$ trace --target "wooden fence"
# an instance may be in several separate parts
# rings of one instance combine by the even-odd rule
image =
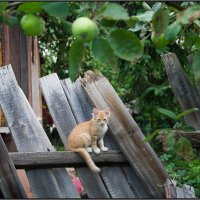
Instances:
[[[12,190],[19,181],[16,175],[15,168],[24,168],[33,193],[34,198],[80,198],[65,168],[63,167],[71,166],[75,167],[77,173],[84,187],[89,198],[164,198],[166,190],[164,186],[169,177],[162,164],[149,144],[143,142],[144,136],[141,130],[126,109],[124,105],[106,78],[89,71],[84,78],[73,83],[68,79],[60,80],[56,74],[49,75],[40,79],[40,85],[47,104],[63,144],[66,146],[66,139],[71,130],[78,123],[90,119],[93,106],[100,108],[110,107],[112,114],[109,124],[109,130],[105,137],[105,143],[109,148],[108,152],[98,155],[92,154],[92,157],[102,171],[100,174],[93,174],[86,166],[84,161],[78,154],[71,152],[57,152],[50,142],[42,126],[33,111],[24,94],[18,85],[13,72],[11,66],[4,66],[0,71],[0,103],[4,112],[8,125],[9,129],[12,134],[18,152],[5,153],[6,160],[2,160],[5,164],[11,162],[13,167],[9,171],[10,177],[4,177],[4,170],[0,166],[0,176],[7,179],[2,186],[0,183],[0,189],[5,197],[6,186],[11,193],[10,197],[20,198],[25,196],[24,192],[21,186],[16,187],[17,192],[13,195]],[[5,149],[0,142],[0,150]],[[12,185],[8,187],[10,179],[12,180]]]

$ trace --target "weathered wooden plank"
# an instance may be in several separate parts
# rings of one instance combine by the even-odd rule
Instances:
[[[183,189],[184,194],[184,198],[196,198],[195,194],[194,187],[184,184]]]
[[[17,169],[40,168],[64,167],[68,167],[83,166],[86,164],[85,162],[80,155],[74,152],[70,152],[69,151],[65,152],[36,152],[30,153],[32,152],[26,153],[17,153],[19,152],[10,153],[10,156],[14,164]],[[91,153],[91,156],[94,161],[95,162],[101,164],[99,165],[106,164],[104,165],[121,164],[128,164],[127,160],[126,159],[120,151],[109,151],[102,154],[101,154],[97,156],[93,153]]]
[[[134,196],[135,197],[146,198],[151,197],[148,192],[143,189],[140,189],[141,184],[138,184],[139,180],[137,176],[133,170],[128,168],[130,168],[131,167],[126,167],[123,171],[122,170],[115,167],[114,169],[110,168],[106,168],[107,170],[102,169],[102,173],[101,175],[104,182],[110,193],[112,198],[125,198],[125,197],[129,198]],[[66,79],[61,81],[64,90],[73,111],[75,117],[78,123],[91,119],[92,105],[90,100],[89,99],[81,86],[80,80],[78,80],[74,83],[71,82],[70,79]],[[105,136],[104,141],[105,141],[105,145],[110,149],[115,150],[119,150],[118,146],[115,142],[110,132],[111,131],[108,131]],[[130,190],[129,186],[124,189],[124,185],[134,185],[135,191],[138,191],[133,194]],[[129,173],[129,179],[125,180],[125,177],[127,173]],[[112,178],[113,176],[117,177],[119,181],[117,181]],[[123,172],[124,170],[127,172],[124,176]],[[132,174],[128,172],[132,171]]]
[[[184,193],[183,188],[177,187],[176,188],[176,194],[177,194],[176,198],[184,198]]]
[[[4,198],[27,198],[27,196],[21,183],[18,176],[14,165],[9,155],[5,145],[1,136],[0,134],[0,164],[1,162],[0,167],[0,189],[2,192]]]
[[[40,85],[47,104],[50,112],[55,124],[62,141],[66,148],[66,145],[67,137],[71,130],[75,127],[76,123],[76,121],[66,97],[60,82],[56,73],[40,78]],[[86,167],[87,168],[82,167],[84,168],[76,168],[78,175],[81,180],[89,198],[109,198],[109,194],[108,194],[104,185],[99,175],[95,174],[94,174]]]
[[[155,153],[149,144],[143,142],[144,136],[139,128],[116,93],[113,88],[105,77],[97,75],[90,71],[82,80],[85,90],[90,98],[97,108],[102,108],[111,107],[111,118],[109,124],[109,126],[120,148],[124,154],[127,158],[131,165],[136,171],[138,175],[149,192],[153,197],[164,197],[164,192],[163,188],[158,186],[163,184],[167,177],[167,174],[159,159],[157,157]]]
[[[0,71],[0,103],[6,117],[9,129],[10,129],[16,144],[18,152],[30,152],[55,151],[48,138],[41,125],[38,121],[31,107],[22,91],[19,87],[16,81],[14,74],[10,65],[8,66],[4,66]],[[66,171],[66,170],[61,169],[63,174],[66,178],[66,182],[58,183],[56,179],[56,173],[50,169],[38,169],[36,170],[26,170],[26,173],[33,192],[34,197],[39,198],[46,198],[73,197],[79,197]],[[61,193],[61,189],[58,187],[65,187],[66,192],[70,187],[74,189],[74,193],[63,194]],[[68,187],[65,185],[68,184]]]
[[[168,76],[169,81],[174,93],[176,98],[178,101],[180,105],[182,110],[184,111],[184,110],[196,107],[200,109],[200,100],[199,102],[200,97],[199,93],[196,87],[192,85],[186,74],[182,68],[180,63],[177,57],[174,53],[167,53],[169,54],[165,54],[161,57],[166,69],[166,72]],[[185,117],[187,123],[192,126],[197,130],[200,130],[200,111],[196,112],[191,113]]]
[[[123,167],[123,170],[128,183],[129,183],[130,187],[132,190],[136,198],[153,198],[151,194],[148,192],[148,188],[145,187],[145,186],[139,178],[137,174],[133,168],[129,167]]]
[[[31,83],[32,89],[31,87],[32,95],[32,104],[31,104],[34,111],[36,115],[40,120],[41,124],[42,122],[42,101],[41,92],[39,86],[39,81],[38,81],[41,76],[40,73],[41,70],[40,65],[39,49],[38,44],[38,39],[39,38],[36,37],[32,38],[32,45],[33,49],[31,55],[30,61],[29,61],[31,64]],[[34,60],[34,62],[31,61]]]
[[[175,181],[168,179],[167,179],[164,185],[165,193],[166,198],[176,198],[177,197],[176,188],[176,181]]]

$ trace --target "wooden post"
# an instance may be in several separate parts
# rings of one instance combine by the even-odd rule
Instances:
[[[175,96],[179,103],[182,109],[182,111],[192,108],[196,107],[200,109],[200,95],[196,87],[192,85],[186,74],[182,68],[180,63],[177,57],[174,53],[167,53],[169,54],[165,54],[161,57],[166,69],[166,72],[168,76],[169,81],[175,95]],[[200,130],[200,111],[191,113],[185,117],[187,123],[192,126],[197,130]]]

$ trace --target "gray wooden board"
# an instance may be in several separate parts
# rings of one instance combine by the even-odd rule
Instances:
[[[89,99],[82,93],[80,89],[81,85],[78,79],[74,85],[70,80],[71,79],[66,79],[62,81],[61,82],[64,90],[72,109],[74,114],[77,121],[77,123],[91,119],[92,113],[92,107]],[[131,198],[135,197],[130,188],[126,180],[122,171],[119,167],[110,167],[105,169],[103,166],[101,176],[112,198]],[[106,143],[109,149],[111,148],[110,143],[112,143],[112,141]],[[114,176],[117,178],[113,179],[113,177]],[[76,89],[79,88],[79,90]],[[118,181],[115,180],[118,179]]]
[[[162,55],[162,60],[165,66],[167,75],[171,86],[176,97],[182,109],[182,111],[192,108],[196,107],[200,109],[200,95],[197,88],[193,85],[184,71],[175,53],[169,53],[167,54]],[[197,130],[200,130],[200,111],[199,111],[188,114],[185,118],[187,123],[192,126]]]
[[[184,193],[183,188],[177,187],[176,188],[176,194],[177,194],[176,198],[184,198]]]
[[[34,113],[24,94],[18,85],[16,80],[11,66],[5,66],[0,69],[0,103],[4,112],[5,116],[7,120],[8,126],[13,136],[16,145],[19,152],[28,152],[55,151],[42,127]],[[71,181],[67,172],[62,169],[63,174],[66,178],[66,182],[58,183],[56,180],[56,173],[50,169],[40,169],[36,170],[27,170],[26,172],[34,197],[39,198],[46,198],[73,197],[77,198],[79,197],[73,184]],[[74,189],[73,193],[69,193],[67,196],[61,193],[61,189],[58,187],[63,187],[67,184],[70,189],[70,187]]]
[[[187,198],[196,198],[195,195],[194,187],[184,184],[183,189],[184,193],[184,197]]]
[[[71,130],[75,127],[76,123],[76,121],[73,114],[64,92],[61,85],[60,81],[56,73],[50,75],[40,78],[40,85],[48,107],[55,124],[62,141],[66,148],[66,145],[67,137]],[[103,183],[99,175],[96,175],[91,172],[87,167],[83,168],[76,168],[76,170],[80,178],[89,198],[109,198],[109,196]]]
[[[0,134],[0,164],[1,162],[0,167],[0,190],[1,190],[4,197],[5,198],[27,198],[27,196],[21,183],[18,176],[14,165],[10,157],[6,147]]]
[[[64,167],[69,167],[78,166],[83,165],[81,166],[86,166],[86,164],[82,157],[80,157],[77,153],[69,151],[68,152],[62,151],[60,152],[37,152],[31,153],[33,152],[25,153],[20,153],[16,152],[14,153],[10,153],[10,156],[14,164],[17,169],[39,168]],[[91,156],[94,161],[95,162],[101,164],[106,163],[106,165],[113,164],[128,163],[126,159],[120,151],[109,151],[103,153],[97,156],[96,156],[94,152],[91,153]]]
[[[88,95],[91,99],[94,104],[99,108],[103,108],[110,107],[112,111],[109,126],[115,136],[115,138],[122,151],[127,158],[131,165],[136,171],[138,175],[150,194],[154,197],[164,197],[164,189],[157,185],[162,185],[162,181],[166,180],[167,175],[163,167],[153,151],[149,145],[144,143],[143,140],[144,136],[132,118],[114,90],[106,78],[102,76],[98,76],[98,78],[93,82],[93,78],[89,77],[82,79],[85,89]]]
[[[130,195],[134,195],[134,197],[146,198],[151,196],[143,187],[141,190],[141,184],[138,184],[139,180],[139,179],[134,171],[131,167],[125,167],[124,169],[127,173],[130,172],[128,182],[127,181],[124,176],[122,169],[107,167],[106,166],[106,171],[103,167],[102,169],[102,173],[101,175],[107,187],[110,191],[111,197],[115,198],[120,197],[122,198],[126,196],[129,197]],[[70,79],[66,79],[61,81],[63,88],[68,99],[69,103],[74,110],[75,117],[78,123],[82,121],[88,120],[91,119],[92,106],[91,102],[84,91],[79,80],[78,80],[74,83],[71,82]],[[119,150],[118,146],[114,140],[109,130],[108,131],[105,136],[105,145],[110,149],[115,150]],[[137,191],[137,193],[130,192],[130,189],[128,185],[134,185],[134,189],[136,189],[132,191]],[[112,178],[114,175],[119,181],[117,181]],[[126,188],[123,187],[126,185]]]

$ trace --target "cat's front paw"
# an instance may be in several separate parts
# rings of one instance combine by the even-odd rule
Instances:
[[[94,148],[96,149],[93,149],[95,153],[96,154],[100,154],[100,149],[98,148]]]
[[[102,151],[108,151],[108,148],[106,147],[101,148]]]
[[[87,150],[87,152],[91,153],[93,151],[91,147],[88,147]]]

